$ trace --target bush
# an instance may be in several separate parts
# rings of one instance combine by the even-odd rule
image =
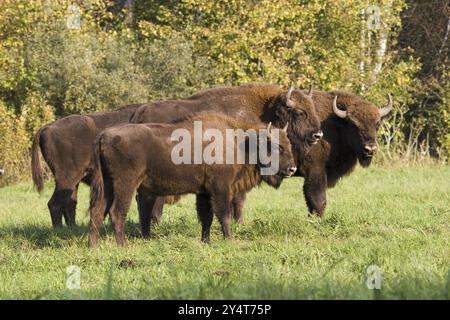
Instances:
[[[160,98],[177,97],[189,94],[196,90],[205,86],[208,81],[203,79],[203,71],[209,69],[203,62],[194,60],[190,44],[182,39],[174,37],[163,40],[142,43],[138,45],[132,40],[132,36],[127,32],[100,38],[96,34],[75,32],[57,29],[51,32],[35,34],[33,45],[29,47],[30,66],[34,73],[33,90],[37,92],[54,106],[58,115],[105,110],[128,104],[145,102]]]
[[[6,175],[0,181],[0,186],[26,179],[30,177],[30,152],[32,135],[38,128],[54,119],[53,109],[43,100],[38,98],[35,94],[31,94],[25,102],[21,113],[17,115],[10,111],[2,101],[0,101],[0,166],[6,170]]]

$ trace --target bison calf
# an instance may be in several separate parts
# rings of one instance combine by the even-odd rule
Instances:
[[[150,194],[157,196],[176,195],[196,193],[198,217],[202,225],[202,241],[209,242],[210,228],[214,212],[220,220],[224,237],[231,238],[231,209],[233,196],[239,192],[248,191],[263,181],[276,188],[281,184],[283,178],[291,176],[296,170],[290,143],[285,130],[277,130],[278,138],[274,136],[269,124],[268,130],[264,130],[265,126],[260,122],[249,122],[213,113],[199,113],[183,121],[172,124],[130,124],[105,130],[98,137],[95,144],[95,161],[94,178],[91,188],[90,223],[89,246],[94,246],[98,243],[99,229],[105,216],[109,212],[114,228],[116,240],[119,245],[125,245],[124,225],[126,214],[130,206],[133,193],[142,184]],[[226,139],[226,144],[214,149],[214,161],[207,160],[204,155],[206,151],[213,143],[200,142],[202,159],[193,163],[185,163],[177,164],[173,159],[174,147],[180,143],[173,141],[173,134],[177,129],[184,130],[193,138],[194,146],[186,155],[184,149],[182,158],[192,156],[196,160],[196,121],[200,121],[203,129],[202,137],[206,136],[206,131],[219,133],[221,137],[229,137],[229,129],[242,129],[247,133],[253,130],[255,139],[247,135],[242,139],[232,136],[232,143]],[[233,161],[219,162],[217,156],[228,155],[232,148],[233,152]],[[277,159],[278,168],[269,175],[262,174],[262,170],[270,168]],[[267,150],[268,157],[262,156],[261,148]],[[244,157],[236,161],[239,150]],[[234,153],[236,139],[238,152]],[[142,225],[143,230],[151,225]],[[214,143],[218,142],[216,137]]]

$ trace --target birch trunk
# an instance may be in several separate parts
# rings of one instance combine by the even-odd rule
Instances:
[[[388,37],[389,33],[388,26],[384,19],[389,16],[392,8],[392,0],[386,6],[384,12],[384,17],[381,17],[381,27],[378,33],[377,42],[377,47],[375,55],[375,65],[372,72],[371,77],[372,75],[372,81],[376,81],[378,74],[381,72],[385,58],[387,47]]]

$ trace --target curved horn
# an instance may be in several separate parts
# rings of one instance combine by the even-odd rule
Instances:
[[[393,103],[392,98],[390,94],[388,94],[388,102],[386,106],[386,107],[379,109],[379,111],[381,118],[382,118],[389,114],[390,112],[393,108]]]
[[[333,111],[339,118],[343,118],[343,119],[347,117],[347,112],[339,109],[337,106],[337,94],[334,98],[333,103]]]
[[[289,107],[294,107],[294,103],[291,99],[291,95],[294,89],[294,88],[295,87],[291,86],[286,95],[286,105]]]
[[[267,127],[267,131],[270,136],[271,134],[271,130],[272,124],[270,121]]]
[[[288,121],[282,130],[285,132],[287,132],[288,127],[289,125],[289,121]]]
[[[311,83],[309,87],[308,94],[307,92],[308,97],[312,98],[313,94],[313,87]]]

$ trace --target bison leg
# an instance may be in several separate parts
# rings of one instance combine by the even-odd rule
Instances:
[[[77,196],[79,184],[77,184],[72,191],[72,193],[68,200],[68,201],[65,207],[64,214],[64,218],[67,226],[75,226],[76,224],[76,214]]]
[[[139,213],[141,214],[141,211],[147,212],[147,217],[150,213],[150,219],[155,223],[160,223],[162,218],[162,214],[164,202],[165,197],[157,197],[152,194],[144,187],[141,185],[138,189],[136,196],[136,199]]]
[[[326,198],[327,178],[325,170],[318,172],[309,172],[305,178],[303,189],[305,198],[310,214],[316,214],[321,217],[324,212],[326,204]]]
[[[70,220],[67,216],[68,205],[70,202],[71,195],[73,194],[73,190],[69,188],[62,187],[57,184],[55,188],[54,192],[48,203],[48,206],[50,213],[53,227],[56,228],[62,227],[62,222],[63,214],[66,222],[69,226]]]
[[[152,214],[156,207],[156,210],[162,209],[162,205],[164,204],[164,197],[158,197],[152,194],[144,192],[140,192],[136,195],[138,203],[139,219],[141,227],[141,231],[143,238],[150,238],[151,223],[159,223],[160,217],[156,217]]]
[[[63,208],[61,192],[59,191],[57,187],[56,186],[53,194],[48,203],[48,208],[50,212],[52,224],[53,228],[57,228],[62,227],[62,212]]]
[[[210,230],[213,219],[213,214],[211,206],[211,197],[207,194],[196,194],[196,203],[198,218],[202,225],[202,230],[201,241],[204,242],[209,243],[210,239]]]
[[[165,197],[156,197],[156,198],[152,207],[151,208],[151,217],[152,221],[156,223],[160,223],[162,219],[163,209],[165,202]]]
[[[103,222],[105,215],[105,213],[99,208],[98,203],[95,207],[91,208],[90,215],[90,221],[89,240],[88,245],[92,248],[97,246],[98,242],[99,234],[99,230]]]
[[[122,246],[126,246],[127,242],[125,234],[125,214],[117,210],[112,208],[110,213],[115,235],[115,237],[117,245]]]
[[[231,239],[231,222],[232,214],[231,203],[232,197],[227,193],[221,193],[223,194],[218,194],[212,197],[212,204],[213,210],[216,214],[221,222],[223,235],[225,239]]]
[[[135,190],[136,186],[131,183],[127,182],[119,181],[115,181],[113,187],[114,193],[113,200],[110,211],[110,215],[114,230],[115,234],[116,241],[119,246],[125,246],[127,242],[125,235],[125,223],[126,215],[130,207],[134,190]]]
[[[236,193],[232,201],[233,219],[239,224],[243,224],[243,208],[245,203],[246,197],[246,192],[238,192],[240,193]]]

